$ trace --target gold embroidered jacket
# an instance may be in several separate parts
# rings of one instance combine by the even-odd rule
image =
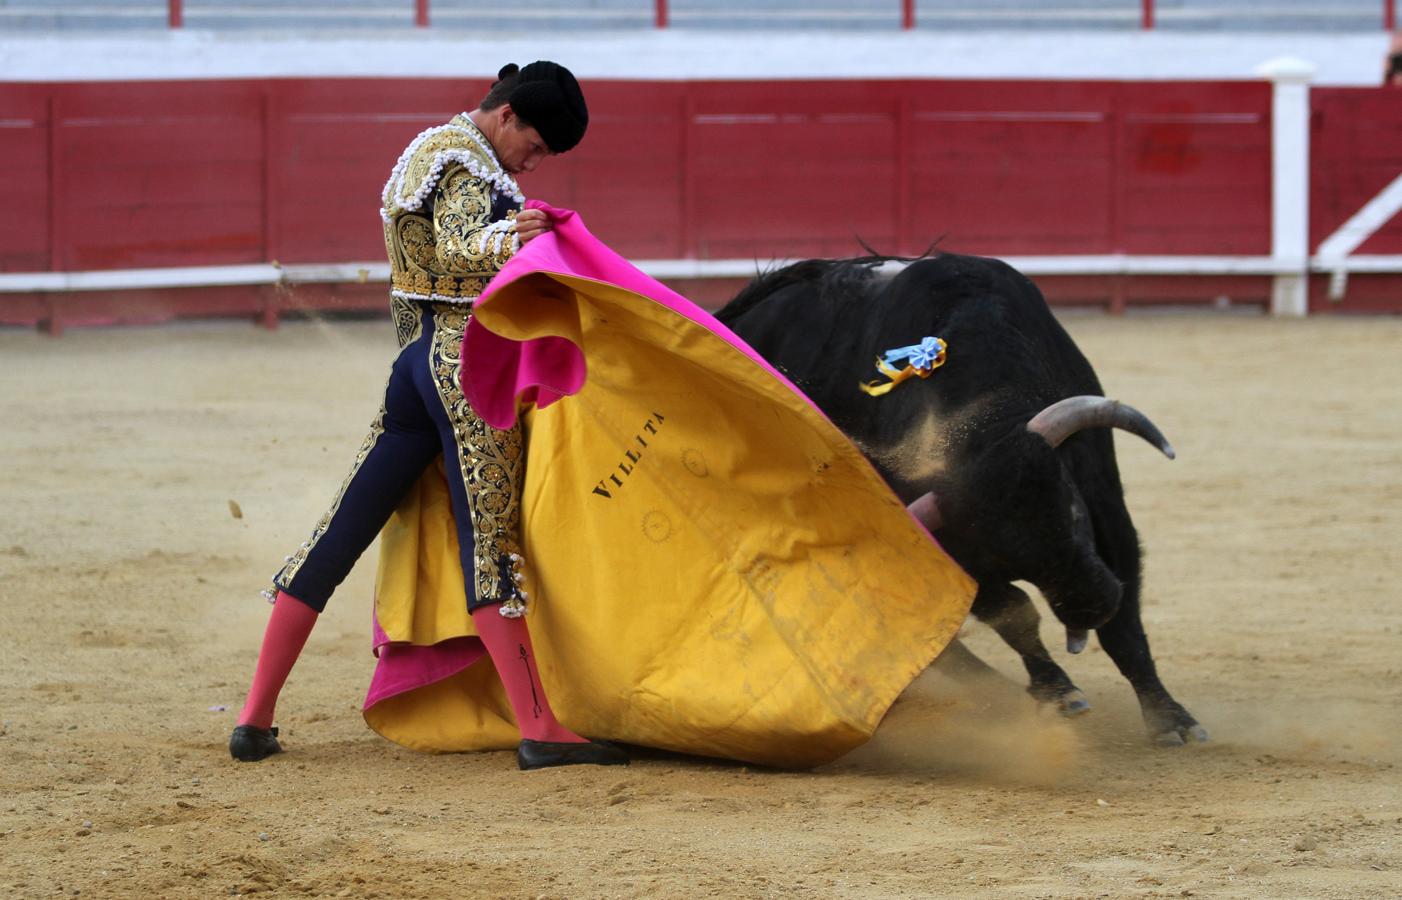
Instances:
[[[515,181],[503,170],[489,142],[464,113],[448,123],[422,132],[402,153],[384,189],[382,211],[385,242],[391,270],[391,296],[402,299],[470,304],[519,246],[514,219],[524,200]]]

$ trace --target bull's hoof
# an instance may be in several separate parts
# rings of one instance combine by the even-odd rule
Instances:
[[[1205,743],[1211,740],[1205,728],[1198,724],[1188,725],[1180,726],[1159,732],[1153,735],[1153,741],[1157,746],[1166,747],[1176,747],[1183,746],[1189,743]]]
[[[1040,703],[1054,705],[1064,717],[1075,717],[1091,711],[1091,705],[1085,694],[1073,684],[1067,683],[1034,683],[1027,688],[1029,694]]]
[[[1154,696],[1142,699],[1144,720],[1153,744],[1164,747],[1178,747],[1190,743],[1204,743],[1210,740],[1208,733],[1187,710],[1167,695]]]
[[[1078,689],[1073,689],[1057,697],[1056,701],[1058,709],[1063,716],[1070,718],[1079,716],[1090,712],[1091,706],[1087,697]]]

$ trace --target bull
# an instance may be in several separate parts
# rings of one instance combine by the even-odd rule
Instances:
[[[1207,731],[1167,691],[1157,673],[1140,617],[1141,546],[1125,502],[1110,429],[1121,428],[1150,442],[1171,459],[1174,451],[1151,420],[1129,406],[1107,399],[1091,365],[1055,318],[1035,284],[1006,263],[985,258],[943,253],[909,262],[879,257],[802,261],[758,276],[718,313],[718,317],[795,383],[859,446],[889,484],[978,585],[972,611],[1020,655],[1030,678],[1029,693],[1074,715],[1090,708],[1085,696],[1052,657],[1039,636],[1039,615],[1019,581],[1035,585],[1066,630],[1068,651],[1079,653],[1093,628],[1101,645],[1136,692],[1150,737],[1163,746],[1208,740]],[[873,376],[874,356],[936,336],[948,345],[946,363],[925,377],[908,379],[879,397],[858,389]]]

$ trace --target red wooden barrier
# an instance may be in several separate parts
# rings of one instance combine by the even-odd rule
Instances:
[[[937,241],[943,249],[999,255],[1181,254],[1266,256],[1270,250],[1269,85],[1263,82],[849,81],[820,82],[590,82],[591,133],[579,148],[521,179],[527,194],[580,210],[594,232],[634,259],[752,259],[861,253],[863,242],[880,252],[915,254]],[[476,104],[489,82],[440,79],[290,79],[0,85],[0,189],[10,200],[10,213],[0,219],[0,271],[82,270],[227,264],[379,261],[383,255],[377,200],[394,159],[414,134]],[[1268,277],[1122,279],[1120,298],[1132,302],[1218,295],[1260,301],[1269,295]],[[1053,298],[1104,298],[1106,280],[1039,278]],[[19,309],[12,294],[0,307]]]
[[[0,89],[0,118],[10,127],[0,128],[0,184],[12,197],[11,213],[0,217],[0,271],[44,271],[60,267],[61,260],[51,257],[51,249],[63,242],[63,236],[55,233],[50,197],[59,195],[60,186],[53,181],[62,173],[53,158],[50,129],[54,116],[52,90],[46,85],[7,85]]]
[[[581,147],[522,179],[528,193],[580,209],[600,235],[635,257],[720,259],[852,253],[862,240],[885,252],[918,252],[940,237],[952,249],[1004,254],[1266,254],[1269,248],[1268,85],[1260,83],[979,82],[890,81],[653,83],[598,81],[590,83],[591,132]],[[387,170],[410,137],[472,105],[488,86],[485,80],[313,79],[0,86],[1,115],[25,126],[1,129],[0,186],[19,203],[0,229],[0,268],[10,271],[55,268],[70,270],[243,263],[374,260],[383,252],[374,210]],[[36,249],[29,223],[53,218],[55,245]]]
[[[1372,88],[1317,88],[1312,91],[1312,117],[1310,191],[1310,245],[1315,248],[1402,174],[1402,89],[1386,87]],[[1311,286],[1311,311],[1399,311],[1401,292],[1397,275],[1350,275],[1346,295],[1338,302],[1327,297],[1327,277],[1316,278]],[[1361,255],[1402,255],[1402,215],[1396,215],[1359,246],[1355,252]]]

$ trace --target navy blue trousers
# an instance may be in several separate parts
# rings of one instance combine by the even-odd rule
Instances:
[[[276,587],[320,612],[384,525],[400,501],[439,454],[443,454],[467,590],[466,604],[471,608],[503,599],[499,597],[478,598],[474,578],[474,534],[467,486],[459,465],[463,427],[460,411],[468,408],[461,394],[459,353],[467,309],[420,303],[415,310],[400,305],[396,310],[402,340],[407,340],[393,364],[380,414],[375,420],[335,501],[313,532],[273,580]],[[417,321],[406,325],[401,316],[417,313]]]

